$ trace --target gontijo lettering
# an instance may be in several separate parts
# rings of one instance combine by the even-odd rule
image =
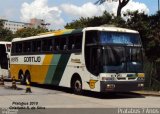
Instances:
[[[41,62],[41,57],[39,56],[37,57],[24,57],[24,62]]]

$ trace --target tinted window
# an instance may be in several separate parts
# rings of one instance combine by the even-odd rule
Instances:
[[[98,41],[98,31],[86,31],[86,42],[85,40],[86,45],[89,44],[96,44]]]
[[[71,50],[78,50],[82,48],[82,34],[78,34],[70,36],[68,38],[68,49]]]
[[[43,39],[42,42],[42,51],[48,52],[53,50],[52,41],[52,39]]]
[[[32,42],[32,52],[41,52],[41,40],[35,40],[33,41]]]
[[[23,42],[23,51],[24,53],[28,53],[31,52],[31,42],[27,41],[25,42]]]
[[[20,42],[16,43],[15,44],[15,48],[16,46],[15,52],[18,53],[22,53],[22,43]]]

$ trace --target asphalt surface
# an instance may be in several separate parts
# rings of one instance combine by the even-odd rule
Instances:
[[[96,111],[95,109],[99,108],[108,109],[108,110],[114,108],[115,110],[121,108],[156,108],[160,109],[160,97],[156,96],[145,96],[141,94],[135,93],[125,93],[107,94],[103,94],[92,92],[85,91],[83,95],[76,95],[72,93],[70,89],[66,88],[62,88],[53,86],[41,85],[35,85],[31,86],[31,89],[32,93],[25,93],[26,91],[26,86],[17,84],[18,89],[15,90],[11,88],[11,82],[5,82],[5,86],[0,86],[0,106],[4,111],[4,108],[8,108],[12,110],[14,108],[30,108],[28,109],[35,108],[42,109],[42,113],[46,112],[49,110],[47,109],[64,108],[74,109],[89,108],[93,109]],[[25,110],[21,110],[21,114],[23,111]],[[30,113],[34,113],[32,111],[32,109]],[[89,110],[87,111],[83,111],[86,112],[91,111]],[[156,114],[160,114],[158,113],[153,113]],[[62,111],[64,110],[59,110]]]

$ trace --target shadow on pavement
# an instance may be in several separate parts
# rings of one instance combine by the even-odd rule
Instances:
[[[113,93],[115,92],[111,93],[102,93],[87,91],[83,91],[83,94],[80,96],[93,97],[91,98],[106,99],[122,99],[137,98],[144,98],[146,97],[142,95],[137,93],[131,92],[119,92]],[[73,94],[72,90],[70,88],[62,87],[55,86],[51,85],[45,85],[37,84],[33,83],[32,86],[36,87],[40,87],[41,88],[54,90],[61,91],[67,93]]]

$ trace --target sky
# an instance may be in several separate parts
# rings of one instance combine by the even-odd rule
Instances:
[[[5,0],[1,0],[0,9],[0,18],[2,18],[13,21],[24,22],[28,22],[32,18],[36,18],[43,19],[47,22],[45,23],[50,23],[49,28],[52,29],[62,29],[66,23],[68,23],[81,17],[89,17],[98,16],[102,15],[105,10],[112,14],[116,15],[116,11],[118,6],[118,2],[105,2],[105,3],[101,5],[97,5],[93,4],[98,0]],[[132,11],[137,10],[140,12],[145,12],[145,13],[150,15],[155,14],[158,8],[158,0],[130,0],[130,1],[122,10],[122,12],[127,12],[125,11],[131,10]]]

